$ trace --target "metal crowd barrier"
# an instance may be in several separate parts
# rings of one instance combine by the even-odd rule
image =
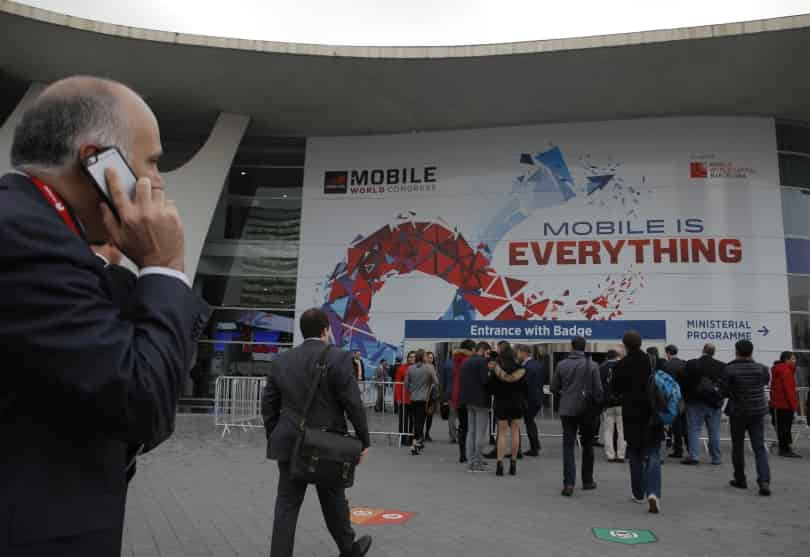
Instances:
[[[245,431],[249,428],[256,428],[263,427],[263,422],[261,414],[261,399],[263,390],[266,383],[266,377],[244,377],[222,376],[216,379],[215,388],[214,411],[216,427],[223,427],[222,436],[230,432],[230,427],[240,427]]]

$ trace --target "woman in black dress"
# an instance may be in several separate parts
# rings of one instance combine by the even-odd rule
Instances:
[[[511,429],[511,444],[510,475],[516,475],[516,463],[520,440],[520,428],[524,414],[528,391],[525,369],[519,366],[516,360],[514,352],[509,344],[503,344],[496,360],[490,364],[493,372],[491,382],[494,399],[494,411],[498,429],[497,444],[497,464],[496,475],[503,476],[503,461],[505,450],[505,441],[507,430]]]

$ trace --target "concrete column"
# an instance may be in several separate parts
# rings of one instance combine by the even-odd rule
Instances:
[[[231,164],[249,123],[249,116],[221,113],[218,118],[210,135],[204,146],[190,161],[180,168],[164,175],[168,195],[176,202],[185,227],[185,273],[193,280],[208,230],[223,189]]]

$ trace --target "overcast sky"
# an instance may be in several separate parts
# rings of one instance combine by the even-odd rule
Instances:
[[[21,0],[26,4],[81,17],[138,27],[207,35],[266,40],[349,45],[452,45],[523,41],[608,34],[733,22],[810,13],[810,0],[559,0],[551,2],[540,0],[224,0],[210,1],[188,0]]]

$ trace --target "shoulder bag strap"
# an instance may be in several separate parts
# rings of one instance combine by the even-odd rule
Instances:
[[[314,400],[314,396],[322,378],[326,373],[328,368],[327,359],[327,355],[330,348],[328,344],[323,350],[317,360],[316,360],[314,376],[308,392],[306,402],[299,423],[299,430],[303,431],[306,426],[307,416]]]

